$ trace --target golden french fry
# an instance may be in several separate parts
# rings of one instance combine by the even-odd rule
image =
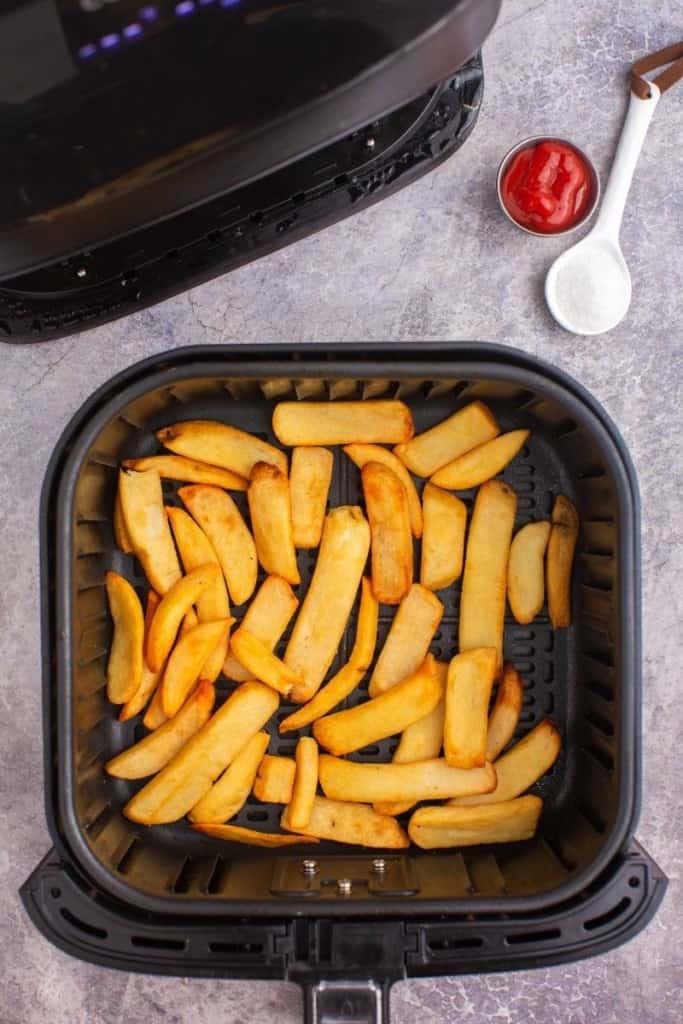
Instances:
[[[358,686],[371,662],[375,650],[379,607],[369,580],[364,577],[362,581],[362,591],[356,636],[349,662],[314,696],[312,700],[282,721],[279,727],[281,733],[301,729],[324,715],[343,700]]]
[[[390,628],[387,638],[378,658],[370,680],[369,689],[370,698],[378,696],[416,671],[423,662],[443,614],[443,604],[432,592],[420,584],[413,584],[399,606]]]
[[[208,681],[202,681],[193,695],[175,717],[171,719],[130,748],[117,755],[106,764],[106,771],[113,776],[126,779],[140,779],[156,773],[162,769],[188,741],[208,720],[214,705],[215,693],[213,685]]]
[[[373,590],[380,603],[398,604],[409,590],[413,576],[413,543],[406,492],[399,478],[383,464],[369,461],[361,470],[362,483],[371,535],[371,557]]]
[[[544,720],[496,761],[495,766],[497,781],[495,788],[484,796],[476,798],[462,796],[453,803],[461,805],[497,803],[515,798],[535,783],[554,763],[559,753],[561,744],[559,732],[552,722]]]
[[[296,765],[293,758],[270,755],[265,755],[260,763],[253,789],[254,796],[264,802],[286,804],[291,800],[296,769]]]
[[[175,541],[186,573],[190,573],[204,565],[211,563],[219,566],[218,559],[210,542],[199,526],[185,510],[175,507],[167,507],[167,513]],[[230,605],[224,577],[221,571],[216,577],[214,582],[206,586],[198,596],[196,603],[198,620],[202,622],[209,622],[230,617]],[[208,659],[202,670],[203,677],[213,681],[219,676],[228,653],[229,645],[229,633],[223,642],[217,646]]]
[[[259,462],[253,467],[247,492],[251,522],[258,559],[267,573],[281,576],[291,584],[296,585],[301,582],[294,543],[292,525],[292,514],[289,479],[281,470],[266,463]]]
[[[468,537],[460,608],[459,645],[461,651],[484,647],[496,647],[499,667],[502,668],[503,633],[506,598],[507,566],[510,544],[516,509],[516,496],[513,490],[501,481],[490,481],[481,486],[477,494]]]
[[[197,625],[178,640],[167,662],[161,685],[161,697],[163,712],[168,718],[172,718],[181,707],[201,673],[202,668],[209,656],[217,646],[223,642],[234,619],[225,619]]]
[[[491,764],[468,770],[450,767],[443,758],[404,764],[355,762],[321,753],[319,761],[319,780],[325,795],[333,799],[344,799],[352,802],[371,803],[430,800],[469,794],[485,794],[492,791],[496,783],[496,772]],[[472,803],[476,800],[477,796],[471,796]]]
[[[157,431],[156,437],[165,447],[180,455],[231,471],[247,481],[256,462],[266,462],[279,467],[283,472],[287,473],[287,458],[284,452],[252,435],[237,428],[213,421],[196,420],[181,422]]]
[[[239,687],[209,720],[158,774],[136,793],[124,808],[123,814],[131,820],[147,825],[168,823],[182,818],[201,798],[209,789],[215,780],[234,759],[249,738],[263,727],[280,704],[278,695],[268,687],[256,682],[248,682]]]
[[[458,457],[441,468],[432,476],[431,481],[437,486],[451,490],[469,490],[497,476],[522,448],[530,433],[530,430],[520,429],[503,434],[482,444]]]
[[[292,794],[287,813],[289,826],[293,831],[305,831],[309,824],[318,783],[318,747],[314,739],[310,737],[302,737],[298,742],[295,754],[296,770]]]
[[[183,619],[178,632],[178,639],[180,639],[186,635],[190,630],[195,628],[199,623],[198,617],[194,608],[190,607],[186,613]]]
[[[303,684],[292,691],[292,699],[300,704],[308,701],[318,690],[336,654],[360,583],[370,544],[369,526],[359,507],[343,506],[332,510],[326,518],[315,570],[286,650],[284,661],[292,670],[303,678]]]
[[[162,695],[162,688],[158,684],[143,718],[143,724],[148,730],[153,731],[157,729],[167,721],[168,719],[163,710]]]
[[[126,554],[133,552],[133,546],[126,527],[121,502],[120,492],[117,490],[114,507],[113,520],[113,529],[114,537],[117,547]]]
[[[257,556],[253,538],[231,496],[219,488],[202,485],[191,485],[179,489],[178,494],[186,507],[208,538],[216,554],[227,584],[230,597],[235,604],[240,605],[250,598],[256,585],[257,573]]]
[[[107,696],[112,703],[123,704],[132,698],[138,689],[142,678],[143,664],[144,618],[139,598],[130,583],[117,573],[109,571],[105,578],[107,595],[114,628],[113,638],[107,668]]]
[[[183,619],[188,610],[194,605],[202,591],[216,582],[220,577],[220,568],[214,563],[209,563],[194,570],[179,580],[170,588],[162,599],[151,624],[145,652],[148,665],[153,671],[160,672],[170,652]]]
[[[348,844],[377,848],[396,849],[406,848],[409,844],[408,836],[398,823],[391,817],[378,814],[369,806],[315,796],[310,818],[306,831],[308,835]],[[286,830],[289,828],[288,807],[284,810],[281,820],[281,827]]]
[[[126,530],[134,552],[140,562],[152,588],[163,596],[181,576],[181,570],[165,512],[160,477],[156,471],[150,470],[143,472],[121,471],[119,475],[119,492]]]
[[[442,696],[432,712],[408,726],[402,733],[398,746],[392,758],[393,763],[403,764],[439,758],[443,742],[445,711],[445,696]],[[413,807],[413,801],[374,803],[374,809],[379,813],[395,816],[403,813]],[[448,665],[437,661],[436,666],[442,687],[445,691]]]
[[[444,752],[447,763],[453,767],[467,769],[479,767],[485,764],[490,696],[497,669],[497,652],[495,648],[476,648],[458,654],[450,661],[446,690],[446,710],[444,728]]]
[[[553,628],[565,628],[571,624],[571,581],[573,560],[578,537],[579,523],[577,512],[571,501],[563,495],[558,495],[555,501],[552,514],[552,525],[547,549],[546,564],[546,582],[548,609]]]
[[[426,483],[423,493],[423,518],[424,524],[422,541],[420,578],[422,585],[432,590],[439,590],[449,586],[461,576],[463,564],[467,510],[463,501],[430,483]]]
[[[214,485],[227,490],[246,491],[248,481],[232,471],[179,455],[160,455],[124,460],[122,464],[123,468],[139,471],[156,470],[162,479],[168,479],[181,482]]]
[[[481,401],[475,401],[428,430],[418,435],[406,444],[399,444],[393,451],[412,472],[419,476],[429,477],[440,468],[471,449],[495,437],[500,433],[500,429],[491,411]]]
[[[293,537],[295,548],[300,549],[309,549],[318,547],[321,537],[325,518],[328,495],[333,471],[334,457],[332,452],[322,447],[298,447],[293,450],[291,458],[290,483]]]
[[[239,812],[247,800],[256,776],[257,770],[269,743],[269,735],[265,732],[256,732],[245,744],[220,777],[197,803],[188,814],[192,822],[213,823],[222,823],[227,821]]]
[[[344,451],[360,470],[369,462],[381,463],[394,472],[403,485],[406,492],[411,528],[413,536],[418,539],[422,536],[423,528],[423,513],[419,495],[409,472],[399,458],[390,451],[378,445],[368,444],[351,444],[344,447]]]
[[[144,657],[144,653],[151,623],[161,599],[155,591],[150,589],[147,595],[144,618],[143,666],[140,684],[132,698],[124,703],[119,714],[119,721],[126,721],[138,714],[146,705],[152,696],[158,685],[160,674],[151,671]]]
[[[388,691],[369,701],[318,720],[314,723],[313,732],[319,744],[336,755],[341,755],[357,750],[402,731],[409,725],[431,712],[441,698],[442,687],[433,657],[429,654],[418,670]]]
[[[510,549],[508,565],[507,586],[508,601],[515,620],[521,624],[529,624],[542,609],[544,600],[544,557],[551,529],[550,523],[546,521],[528,523],[520,529],[513,539]]]
[[[261,832],[247,828],[228,824],[193,824],[193,829],[214,838],[258,847],[273,848],[301,844],[314,844],[320,841],[316,838],[306,835],[267,833]]]
[[[389,400],[363,401],[317,402],[311,401],[281,402],[275,406],[272,422],[273,430],[280,443],[291,446],[343,445],[357,442],[384,444],[405,442],[412,438],[414,431],[412,415],[408,407],[401,401]]]
[[[494,704],[489,716],[487,733],[486,750],[486,760],[494,762],[511,739],[517,726],[523,703],[523,683],[519,673],[511,664],[505,664]]]
[[[443,807],[424,807],[417,810],[411,818],[408,828],[411,839],[418,846],[424,849],[432,849],[518,841],[530,838],[535,834],[543,803],[539,797],[529,795],[496,804],[466,807],[447,806]]]
[[[231,641],[231,649],[240,662],[250,672],[250,677],[258,680],[270,686],[287,698],[294,687],[302,683],[301,677],[242,626],[234,634]]]
[[[275,648],[292,616],[299,605],[299,601],[289,584],[278,576],[267,576],[248,608],[241,622],[241,626],[260,641],[271,651]],[[239,682],[247,681],[250,677],[246,668],[239,662],[234,653],[229,652],[222,670],[227,678]]]

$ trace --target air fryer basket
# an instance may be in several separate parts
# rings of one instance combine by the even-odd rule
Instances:
[[[640,665],[639,632],[639,529],[637,489],[631,465],[616,430],[593,399],[568,377],[515,351],[486,345],[410,347],[320,350],[191,348],[148,360],[121,375],[94,396],[69,427],[53,461],[45,487],[42,514],[48,813],[58,851],[108,897],[149,912],[177,915],[275,917],[281,915],[396,915],[535,912],[575,897],[603,873],[632,836],[638,810]],[[183,418],[215,418],[269,437],[272,408],[280,398],[347,399],[397,395],[409,403],[420,431],[477,396],[489,402],[505,428],[531,426],[529,444],[504,474],[518,494],[518,525],[548,515],[557,492],[568,494],[579,508],[581,528],[574,583],[574,626],[553,632],[544,613],[528,628],[506,620],[505,651],[524,677],[525,696],[519,736],[548,715],[562,730],[562,756],[536,788],[546,801],[538,837],[525,843],[457,851],[387,853],[384,873],[372,870],[377,853],[328,844],[282,853],[224,844],[192,832],[184,822],[149,830],[125,820],[120,809],[137,784],[107,777],[104,762],[142,734],[138,722],[119,723],[106,699],[104,673],[111,630],[103,583],[107,569],[122,571],[145,589],[140,567],[114,547],[111,518],[118,461],[158,450],[154,429]],[[432,650],[443,658],[454,652],[459,594],[458,585],[441,594],[447,611]],[[357,470],[337,452],[331,504],[361,501]],[[250,800],[236,822],[269,831],[278,830],[279,810]],[[270,752],[291,753],[297,736],[280,737],[274,728]],[[358,753],[365,761],[389,758],[392,740]],[[303,877],[300,861],[308,855],[320,866],[313,878]],[[299,557],[303,580],[307,581],[315,558],[305,551]],[[340,895],[335,882],[342,877],[353,880],[351,895]],[[167,501],[176,502],[176,484],[164,483]],[[380,643],[393,613],[384,607]],[[343,661],[350,645],[347,635],[338,658]]]

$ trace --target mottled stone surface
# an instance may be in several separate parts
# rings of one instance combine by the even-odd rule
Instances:
[[[522,136],[550,130],[582,143],[604,172],[609,165],[626,103],[625,70],[634,57],[682,36],[681,0],[507,0],[499,25],[486,45],[487,95],[479,126],[464,150],[435,173],[383,204],[314,238],[137,316],[73,339],[30,348],[3,348],[0,399],[4,429],[0,457],[0,664],[0,942],[3,970],[0,999],[1,1024],[181,1024],[261,1024],[266,1021],[294,1024],[302,1010],[297,988],[276,983],[196,982],[121,975],[68,959],[35,932],[17,901],[16,890],[50,843],[43,819],[36,509],[44,468],[61,429],[95,386],[144,355],[191,343],[459,339],[495,339],[542,355],[576,375],[604,403],[624,434],[638,469],[643,499],[645,673],[644,678],[645,786],[638,836],[672,879],[666,902],[647,932],[626,947],[590,962],[531,973],[408,982],[395,987],[392,1006],[397,1023],[515,1024],[678,1024],[683,1018],[681,866],[683,801],[676,761],[683,746],[680,687],[683,551],[680,507],[683,253],[683,195],[682,190],[683,87],[664,98],[655,115],[626,214],[622,246],[633,273],[634,299],[629,317],[615,332],[596,340],[576,339],[556,328],[541,303],[542,275],[563,242],[525,237],[497,213],[493,185],[497,163],[507,148]]]

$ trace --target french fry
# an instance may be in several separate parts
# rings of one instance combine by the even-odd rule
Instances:
[[[381,463],[369,462],[361,470],[362,483],[371,535],[371,557],[373,590],[380,603],[398,604],[409,590],[413,576],[413,546],[407,497],[404,487],[397,475]]]
[[[391,817],[378,814],[369,806],[315,796],[310,818],[305,834],[321,839],[373,848],[402,849],[410,845],[408,836],[398,823]],[[289,827],[288,807],[284,810],[281,820],[281,827],[287,831]]]
[[[312,700],[282,721],[279,727],[281,733],[301,729],[326,714],[349,695],[358,685],[364,676],[373,658],[376,641],[379,607],[369,580],[364,577],[362,581],[362,589],[356,636],[349,662],[314,696]]]
[[[239,606],[250,598],[256,585],[258,564],[254,540],[231,496],[226,492],[215,487],[202,485],[190,485],[179,489],[178,494],[186,507],[208,538],[215,552],[223,572],[231,600]]]
[[[546,564],[546,583],[548,610],[552,625],[555,629],[568,627],[571,623],[571,581],[573,560],[578,537],[579,523],[577,512],[571,501],[563,495],[558,495],[555,501],[552,514],[552,525],[547,549]]]
[[[199,624],[178,640],[167,662],[161,685],[161,699],[163,711],[168,718],[172,718],[181,707],[200,675],[203,666],[214,649],[223,642],[234,620],[228,619]]]
[[[162,769],[188,741],[208,720],[214,705],[215,693],[213,685],[207,681],[202,681],[193,695],[175,717],[171,719],[137,743],[110,760],[106,765],[107,772],[113,776],[126,779],[140,779],[156,773]]]
[[[123,814],[131,820],[148,825],[173,822],[183,817],[209,789],[215,780],[234,759],[249,738],[263,727],[278,707],[279,701],[278,695],[268,687],[256,682],[248,682],[239,687],[209,720],[158,774],[136,793],[124,808]]]
[[[405,442],[412,438],[414,431],[412,415],[408,407],[401,401],[389,400],[365,401],[316,402],[312,401],[279,402],[275,407],[272,422],[273,431],[280,443],[290,446],[346,445],[352,443],[371,443],[384,444]]]
[[[279,468],[259,461],[252,470],[247,494],[251,521],[258,560],[267,573],[281,576],[291,584],[296,585],[301,582],[294,543],[292,525],[292,514],[289,479]]]
[[[529,430],[520,429],[506,433],[484,443],[461,455],[438,470],[431,479],[435,485],[450,490],[469,490],[497,476],[522,448],[530,434]]]
[[[495,768],[497,783],[492,791],[483,796],[475,798],[462,796],[451,803],[461,805],[497,803],[513,799],[523,793],[539,779],[554,763],[559,753],[561,744],[559,732],[552,722],[544,720],[496,761]]]
[[[486,760],[494,762],[512,738],[518,722],[523,702],[523,683],[519,673],[511,664],[505,664],[494,704],[489,716],[487,733],[486,750]]]
[[[133,552],[133,546],[126,527],[122,507],[120,493],[117,489],[114,507],[113,520],[113,529],[114,537],[117,547],[126,554]]]
[[[270,755],[265,755],[260,763],[253,788],[254,797],[264,802],[285,804],[290,802],[292,794],[296,769],[296,765],[293,758]]]
[[[180,639],[186,635],[190,630],[195,628],[199,623],[198,617],[194,608],[190,606],[183,619],[178,632],[178,639]]]
[[[515,620],[521,624],[530,624],[542,608],[544,600],[544,559],[551,529],[550,523],[546,521],[530,523],[522,527],[514,537],[511,545],[508,564],[507,587],[508,601]]]
[[[381,463],[394,472],[403,485],[406,492],[411,528],[413,536],[418,539],[422,536],[423,528],[423,513],[419,495],[409,472],[399,458],[390,451],[378,445],[368,444],[351,444],[344,447],[344,451],[360,470],[369,462]]]
[[[194,570],[176,582],[163,597],[151,623],[145,653],[147,662],[153,671],[160,672],[170,652],[185,614],[196,602],[203,590],[215,583],[220,577],[220,567],[211,562]]]
[[[318,720],[313,727],[313,733],[319,744],[336,755],[346,754],[357,750],[402,731],[409,725],[431,712],[441,698],[442,688],[433,657],[429,654],[418,670],[388,691],[369,701]]]
[[[144,653],[151,623],[160,602],[160,597],[156,592],[150,589],[147,595],[144,620],[143,665],[141,679],[139,686],[132,698],[124,703],[119,714],[119,721],[126,721],[138,714],[146,705],[157,688],[161,673],[152,672],[147,664]]]
[[[114,626],[114,631],[107,668],[107,697],[114,704],[124,704],[133,697],[139,687],[142,678],[143,662],[144,618],[139,598],[130,583],[117,573],[111,571],[106,574],[105,581],[110,611]]]
[[[152,588],[162,596],[181,576],[180,566],[164,509],[160,475],[152,469],[144,472],[121,471],[119,475],[119,492],[126,531],[135,554],[140,562]]]
[[[254,465],[258,462],[266,462],[279,467],[283,472],[287,473],[287,458],[284,452],[252,435],[237,428],[213,421],[197,420],[181,422],[157,431],[156,436],[160,443],[175,453],[217,467],[229,470],[248,481]]]
[[[387,638],[378,658],[370,680],[369,697],[377,697],[416,671],[423,662],[443,616],[443,604],[432,592],[420,584],[413,584],[399,606],[390,628]]]
[[[227,490],[246,491],[248,480],[229,470],[177,455],[160,455],[124,460],[122,464],[123,468],[139,471],[156,470],[162,479],[168,479],[181,482],[214,485]]]
[[[271,651],[275,648],[291,618],[299,605],[299,601],[289,584],[278,576],[267,576],[242,619],[241,626],[260,641]],[[222,669],[227,678],[239,682],[247,681],[250,677],[247,669],[242,665],[231,650]]]
[[[334,457],[331,451],[322,447],[298,447],[293,450],[291,458],[290,483],[293,534],[294,544],[297,549],[306,549],[317,548],[321,538],[326,511],[329,489],[332,477]]]
[[[298,742],[295,754],[296,770],[291,799],[288,808],[288,827],[295,831],[305,831],[309,824],[318,783],[318,747],[315,741],[310,737],[302,737]]]
[[[302,678],[242,626],[232,636],[231,649],[240,662],[245,666],[251,677],[265,683],[284,696],[288,698],[294,687],[302,684]]]
[[[392,758],[393,763],[403,764],[439,758],[443,742],[445,711],[445,694],[432,711],[406,728],[401,735],[398,746]],[[393,803],[376,803],[373,808],[379,813],[395,816],[402,814],[413,806],[413,801],[401,801]],[[436,666],[443,690],[445,689],[448,665],[437,661]]]
[[[288,834],[266,833],[239,826],[224,824],[193,824],[193,829],[214,838],[246,845],[267,848],[275,848],[300,844],[314,844],[320,842],[316,837]]]
[[[460,609],[459,646],[461,651],[484,647],[495,647],[498,653],[498,668],[502,668],[503,632],[505,611],[508,556],[516,509],[516,496],[513,490],[501,481],[488,481],[478,490],[468,536]]]
[[[473,802],[495,788],[496,772],[491,765],[465,770],[449,766],[443,758],[405,764],[354,762],[321,753],[319,761],[319,780],[325,795],[332,799],[344,799],[351,802],[372,803],[431,800],[468,794],[478,794],[469,798]]]
[[[443,466],[475,447],[495,437],[500,433],[500,429],[491,411],[481,401],[474,401],[443,421],[404,444],[399,444],[393,451],[412,472],[419,476],[429,477]]]
[[[488,712],[492,687],[497,670],[497,652],[495,648],[470,649],[457,655],[450,661],[446,690],[446,710],[444,728],[444,752],[447,763],[453,767],[467,769],[483,766],[487,762],[486,753],[488,722]]]
[[[453,806],[420,808],[412,815],[408,828],[411,839],[419,848],[432,849],[518,841],[530,838],[535,834],[543,803],[539,797],[530,795],[496,804],[482,806],[462,807]]]
[[[336,654],[360,583],[370,544],[370,529],[359,507],[343,506],[332,510],[326,518],[315,570],[286,650],[284,661],[295,673],[302,676],[304,683],[292,691],[292,700],[304,704],[317,692]]]
[[[166,511],[185,572],[189,574],[204,565],[212,563],[219,566],[218,559],[210,542],[199,526],[185,510],[175,507],[167,507]],[[224,577],[220,571],[213,583],[206,586],[198,596],[196,603],[198,619],[201,623],[230,618],[230,605]],[[221,671],[229,650],[229,633],[223,642],[217,645],[202,669],[202,676],[214,682]]]
[[[236,816],[247,800],[256,776],[257,770],[269,743],[269,735],[265,732],[256,732],[245,744],[220,777],[190,811],[189,815],[190,821],[205,823],[223,823]],[[175,717],[180,717],[184,710]]]
[[[423,520],[424,524],[422,541],[420,579],[422,585],[432,590],[439,590],[449,586],[461,576],[463,564],[467,510],[464,502],[431,483],[426,483],[423,493]]]
[[[168,719],[163,710],[162,695],[162,688],[158,684],[143,718],[143,724],[148,730],[153,731],[157,729],[167,721]]]

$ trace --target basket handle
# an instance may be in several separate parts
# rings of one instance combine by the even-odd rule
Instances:
[[[304,1024],[390,1024],[390,994],[391,982],[381,982],[370,979],[365,980],[323,980],[303,986],[304,1004]]]

